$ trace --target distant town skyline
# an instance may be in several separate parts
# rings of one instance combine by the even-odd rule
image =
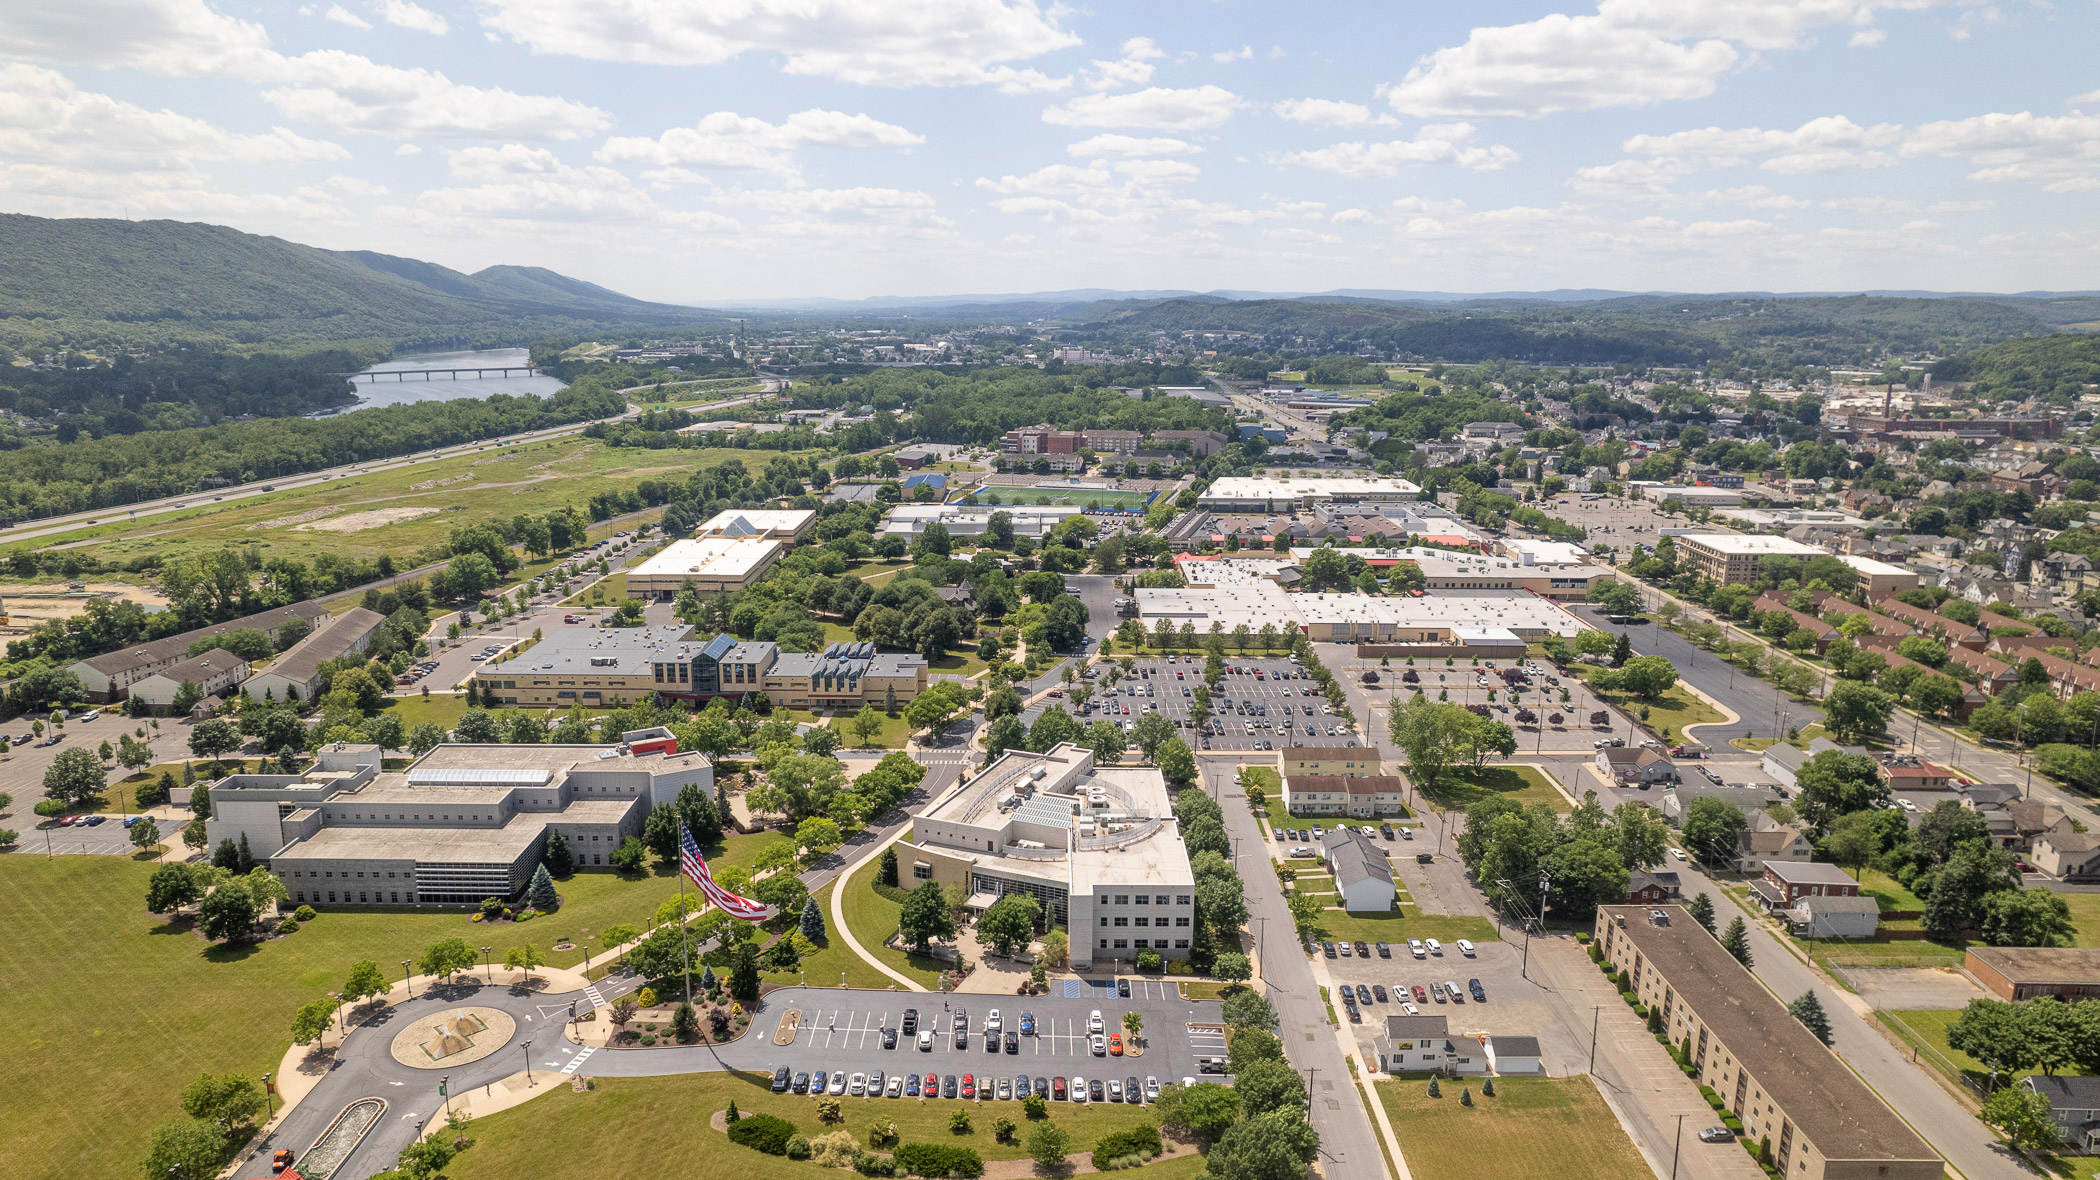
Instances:
[[[0,7],[0,211],[210,221],[324,247],[404,254],[471,271],[497,262],[545,266],[643,298],[691,303],[1073,289],[1410,290],[2039,290],[2099,288],[2100,4],[2000,5],[1969,0],[1641,0],[1481,6],[1263,5],[1186,0],[1092,11],[1013,0],[752,0],[732,6],[692,0],[343,0],[294,6],[242,0],[78,0]]]

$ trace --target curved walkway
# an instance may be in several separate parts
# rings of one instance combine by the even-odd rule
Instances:
[[[831,932],[841,938],[852,953],[908,990],[922,992],[929,990],[918,982],[895,970],[865,949],[856,939],[844,915],[843,899],[850,874],[897,841],[893,839],[875,844],[863,855],[839,870],[831,900]]]

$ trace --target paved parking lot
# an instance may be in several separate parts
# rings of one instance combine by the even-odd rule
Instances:
[[[1665,517],[1651,502],[1614,497],[1586,500],[1580,494],[1569,492],[1554,497],[1550,505],[1540,505],[1542,511],[1589,530],[1585,546],[1607,545],[1615,547],[1619,561],[1628,561],[1636,544],[1653,547],[1660,537],[1659,528],[1684,526],[1691,523],[1682,517]]]
[[[1137,659],[1132,672],[1112,687],[1097,679],[1095,697],[1077,712],[1083,724],[1102,718],[1133,724],[1147,712],[1158,712],[1175,722],[1196,749],[1278,749],[1290,746],[1357,746],[1362,739],[1332,715],[1316,683],[1286,657],[1226,661],[1230,670],[1211,694],[1211,718],[1206,728],[1198,731],[1191,718],[1195,689],[1203,685],[1204,660],[1170,657]]]
[[[873,992],[864,990],[799,989],[769,994],[753,1048],[762,1047],[772,1066],[787,1065],[796,1071],[1159,1078],[1163,1084],[1198,1074],[1197,1057],[1225,1054],[1220,1005],[1209,1001],[1182,1001],[1173,985],[1133,979],[1129,999],[1116,997],[1114,981],[1098,980],[1054,990],[1052,995],[1031,997]],[[1123,1032],[1123,1014],[1132,1010],[1143,1016],[1143,1051],[1138,1056],[1094,1055],[1087,1030],[1091,1012],[1100,1010],[1104,1035]],[[1002,1013],[1002,1029],[1019,1034],[1023,1013],[1035,1017],[1035,1034],[1015,1036],[1013,1051],[1007,1051],[1003,1034],[989,1051],[983,1034],[992,1009]],[[772,1031],[789,1008],[800,1012],[802,1024],[788,1047],[772,1044]],[[917,1029],[934,1033],[929,1049],[918,1049],[915,1039],[902,1034],[906,1010],[915,1008]],[[957,1049],[954,1036],[958,1013],[967,1013],[965,1047]],[[883,1028],[899,1028],[896,1049],[884,1049]],[[1073,996],[1057,994],[1061,989],[1084,992]]]
[[[1337,995],[1336,1010],[1366,1054],[1376,1056],[1375,1039],[1383,1033],[1386,1016],[1407,1014],[1402,1003],[1413,1003],[1421,1015],[1445,1015],[1450,1032],[1457,1035],[1520,1035],[1540,1037],[1557,1063],[1549,1072],[1569,1072],[1564,1062],[1580,1073],[1580,1052],[1587,1049],[1586,1040],[1570,1033],[1550,1005],[1550,994],[1540,984],[1526,978],[1521,935],[1512,935],[1514,942],[1483,941],[1476,947],[1476,958],[1464,958],[1448,940],[1441,955],[1415,961],[1404,944],[1392,945],[1392,958],[1361,958],[1316,960],[1337,988],[1343,985],[1385,986],[1389,999],[1360,1005],[1361,1023],[1350,1024]],[[1437,1002],[1431,983],[1438,981],[1456,981],[1460,990],[1455,999]],[[1487,1002],[1474,1001],[1469,989],[1469,980],[1480,979]],[[1426,998],[1416,1002],[1411,992],[1420,985]],[[1398,989],[1408,988],[1404,1001]]]

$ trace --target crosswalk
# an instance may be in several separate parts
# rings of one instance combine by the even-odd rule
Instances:
[[[597,1051],[596,1045],[582,1049],[571,1057],[559,1072],[564,1075],[574,1074],[581,1065]]]
[[[585,996],[589,999],[592,1009],[605,1006],[607,1002],[603,996],[597,989],[594,984],[587,984],[584,990]]]

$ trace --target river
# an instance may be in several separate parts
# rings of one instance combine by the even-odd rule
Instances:
[[[496,394],[549,396],[565,387],[563,382],[551,376],[522,376],[474,378],[470,373],[456,380],[441,373],[429,377],[413,376],[398,379],[382,376],[375,380],[358,379],[355,384],[359,402],[338,412],[426,401],[487,397]],[[393,360],[373,365],[362,372],[383,374],[405,370],[522,366],[530,364],[528,350],[521,348],[437,352],[398,356]]]

